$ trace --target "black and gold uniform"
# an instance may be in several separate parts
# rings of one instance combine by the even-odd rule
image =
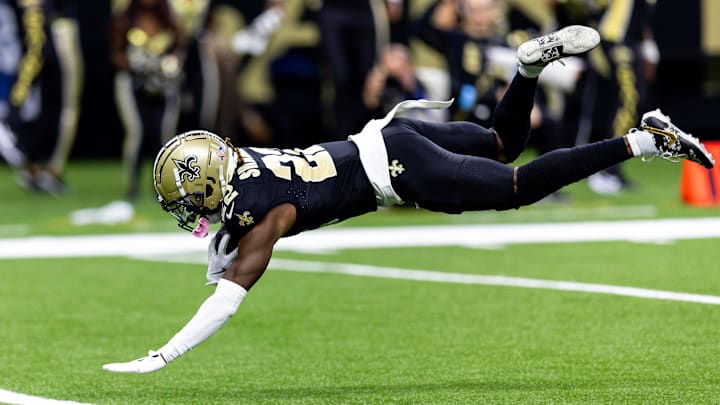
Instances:
[[[22,46],[22,53],[15,78],[10,90],[9,99],[10,112],[9,121],[12,128],[18,137],[19,144],[27,159],[23,180],[25,185],[36,188],[36,177],[41,169],[40,165],[47,161],[52,151],[57,132],[57,120],[59,113],[59,71],[50,32],[50,22],[54,6],[53,2],[40,0],[26,0],[28,1],[11,2],[15,11],[18,31],[20,35]]]
[[[306,149],[239,148],[243,163],[233,174],[223,202],[222,219],[226,227],[234,236],[243,235],[272,208],[283,203],[290,203],[297,208],[297,220],[289,235],[335,223],[376,210],[378,205],[373,188],[363,168],[356,144],[350,141],[338,141],[314,145]],[[382,132],[388,155],[388,167],[393,187],[403,200],[431,210],[453,213],[476,209],[512,208],[514,203],[512,188],[512,168],[496,161],[498,153],[494,131],[469,122],[455,122],[443,124],[396,117]],[[517,136],[520,142],[508,142],[508,147],[522,148],[523,136]]]
[[[16,20],[12,25],[4,25],[4,32],[17,30],[22,48],[22,55],[19,61],[9,97],[10,112],[9,121],[18,138],[26,159],[19,175],[20,183],[35,190],[43,191],[58,195],[64,192],[65,186],[61,179],[68,158],[74,143],[79,113],[83,71],[77,20],[78,9],[77,0],[25,0],[8,2],[13,6]],[[3,55],[7,57],[6,63],[10,63],[15,57],[14,52],[3,49]]]
[[[226,228],[235,236],[243,235],[262,219],[271,208],[284,203],[292,203],[297,209],[297,220],[289,235],[337,222],[375,210],[377,206],[373,190],[363,170],[356,145],[348,140],[315,145],[303,150],[296,149],[246,148],[239,149],[243,164],[237,168],[225,193],[221,215]]]
[[[387,167],[393,189],[402,200],[433,211],[452,213],[476,210],[507,210],[534,203],[566,185],[613,164],[630,158],[625,141],[619,138],[572,149],[558,149],[516,169],[502,162],[515,160],[525,147],[529,133],[529,116],[537,81],[516,76],[497,110],[494,129],[490,129],[468,122],[433,123],[403,118],[395,118],[381,132],[387,152]],[[296,222],[285,237],[377,210],[378,199],[364,168],[356,145],[350,140],[315,145],[305,149],[238,148],[243,162],[235,170],[223,195],[221,214],[225,230],[238,239],[259,223],[272,208],[285,203],[293,204],[298,212]],[[503,149],[499,149],[496,136],[502,141]]]
[[[531,72],[520,70],[511,82],[497,108],[492,130],[469,122],[433,123],[404,118],[394,118],[395,113],[411,108],[440,108],[449,106],[448,102],[404,101],[382,119],[370,121],[361,132],[348,140],[317,144],[304,149],[236,148],[216,135],[202,130],[180,134],[167,143],[158,153],[154,167],[155,187],[161,207],[176,219],[180,227],[200,237],[208,234],[209,224],[222,221],[224,231],[238,242],[274,211],[291,215],[286,206],[281,210],[274,209],[288,204],[294,206],[293,223],[281,236],[288,236],[338,222],[376,210],[379,205],[386,206],[407,202],[432,211],[451,213],[482,210],[505,210],[533,204],[565,186],[634,156],[665,153],[657,143],[657,135],[641,131],[617,138],[572,148],[554,150],[518,167],[506,164],[516,160],[525,148],[530,132],[530,116],[538,80]],[[688,140],[682,146],[707,157],[703,164],[713,165],[705,151]]]

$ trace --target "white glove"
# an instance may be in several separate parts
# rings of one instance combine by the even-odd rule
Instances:
[[[125,363],[112,363],[103,365],[103,369],[108,371],[120,373],[148,373],[156,371],[164,367],[167,363],[159,352],[150,350],[147,356]]]
[[[211,240],[208,247],[208,268],[206,276],[207,281],[206,285],[212,285],[217,284],[233,261],[237,256],[237,248],[234,246],[230,253],[226,253],[226,249],[231,237],[230,233],[225,233],[222,236],[216,250],[216,239],[219,234],[216,234]]]

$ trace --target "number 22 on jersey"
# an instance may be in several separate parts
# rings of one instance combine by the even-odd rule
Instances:
[[[306,182],[321,182],[337,175],[337,171],[331,156],[327,150],[317,144],[303,150],[297,149],[287,149],[251,148],[254,151],[262,155],[262,160],[266,167],[277,177],[287,180],[291,180],[293,173],[302,180]]]

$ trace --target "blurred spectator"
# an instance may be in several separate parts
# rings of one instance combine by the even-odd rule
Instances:
[[[566,114],[579,116],[576,145],[623,135],[636,124],[639,117],[638,113],[646,99],[648,82],[653,80],[655,67],[659,59],[659,53],[653,39],[649,21],[652,6],[645,0],[573,1],[556,1],[558,20],[563,24],[578,23],[597,27],[602,39],[601,45],[589,55],[589,64],[591,68],[587,73],[582,85]],[[592,190],[600,194],[614,194],[632,187],[618,165],[590,177],[589,184]]]
[[[447,62],[450,79],[450,94],[457,100],[451,108],[452,120],[468,120],[488,126],[492,119],[492,112],[505,83],[506,72],[493,72],[487,61],[487,49],[491,46],[504,46],[503,40],[495,31],[495,21],[498,16],[495,3],[491,0],[439,0],[431,5],[420,19],[414,26],[414,31],[420,39],[444,55]]]
[[[79,51],[78,28],[76,21],[77,6],[74,0],[54,1],[10,2],[14,8],[15,24],[8,26],[11,30],[5,33],[9,39],[14,35],[10,32],[17,32],[23,46],[23,54],[18,64],[9,99],[9,129],[15,133],[24,156],[22,162],[16,161],[22,168],[18,176],[19,185],[30,189],[59,195],[65,192],[65,185],[61,178],[64,167],[74,141],[79,111],[79,102],[82,73],[82,58]],[[11,52],[7,55],[12,59],[15,54]]]
[[[506,27],[499,3],[492,0],[440,0],[431,5],[415,26],[419,37],[446,57],[450,74],[451,94],[456,100],[452,112],[452,119],[471,121],[487,127],[491,127],[495,109],[506,89],[508,73],[507,68],[498,63],[491,63],[491,51],[509,47],[501,33]],[[537,98],[536,104],[531,116],[532,134],[530,138],[541,154],[561,147],[558,121],[545,112],[541,98]]]
[[[547,0],[543,1],[531,0],[506,0],[506,16],[508,36],[508,43],[519,46],[522,42],[543,34],[559,28],[555,19],[553,8]]]
[[[79,0],[55,0],[56,8],[54,18],[51,24],[52,38],[60,68],[62,97],[59,121],[58,138],[54,149],[47,164],[48,180],[45,180],[45,188],[51,192],[60,192],[64,190],[64,185],[61,180],[66,164],[75,142],[78,124],[84,77],[84,65],[80,42],[81,33],[77,19],[78,13]]]
[[[387,23],[387,13],[381,0],[324,0],[319,17],[319,24],[326,61],[332,73],[333,107],[332,139],[341,139],[360,130],[369,118],[369,114],[362,101],[362,94],[365,78],[374,64],[378,49],[388,42]]]
[[[321,73],[322,53],[320,46],[320,34],[317,25],[319,6],[316,2],[303,0],[285,0],[285,15],[282,25],[277,32],[267,53],[269,79],[272,90],[272,99],[266,107],[267,121],[273,132],[271,144],[276,147],[304,147],[327,140],[322,113],[322,77]]]
[[[389,43],[399,43],[405,45],[409,45],[410,35],[409,29],[410,31],[409,22],[410,24],[408,2],[407,0],[386,0],[386,6],[387,18],[390,30],[389,35]]]
[[[249,88],[263,87],[268,68],[266,62],[266,52],[270,41],[283,20],[285,2],[272,1],[238,2],[234,4],[220,4],[213,6],[210,12],[209,29],[213,49],[218,59],[220,85],[217,127],[220,133],[229,136],[238,144],[267,145],[272,141],[273,133],[265,118],[257,108],[258,97],[248,97]],[[259,73],[264,77],[259,78],[246,72]]]
[[[185,61],[183,68],[184,75],[180,92],[180,111],[177,132],[185,132],[189,130],[201,128],[215,131],[219,98],[218,63],[206,29],[210,0],[170,0],[170,6],[178,18],[183,38],[182,42],[186,44],[187,50]]]
[[[0,52],[1,56],[0,61],[0,155],[12,166],[18,169],[23,168],[25,157],[18,147],[16,135],[8,125],[8,121],[10,113],[10,94],[16,79],[18,68],[23,51],[22,38],[15,10],[9,0],[0,0]]]
[[[179,90],[184,51],[179,24],[175,19],[166,0],[132,0],[126,9],[114,17],[111,53],[112,60],[117,70],[115,81],[116,102],[126,132],[123,150],[123,157],[127,178],[126,196],[132,200],[138,197],[139,190],[139,171],[143,157],[152,157],[165,141],[175,135],[179,111]]]
[[[564,110],[565,143],[578,144],[623,133],[623,128],[634,125],[654,76],[659,53],[652,40],[647,0],[442,0],[433,5],[435,12],[426,14],[432,27],[421,35],[423,41],[433,44],[432,36],[450,38],[436,47],[447,59],[413,39],[411,45],[413,60],[395,44],[376,57],[376,51],[386,43],[407,43],[407,8],[419,17],[433,1],[379,0],[277,0],[168,0],[179,20],[178,37],[164,54],[179,57],[183,70],[173,78],[130,67],[128,35],[121,44],[127,65],[119,70],[130,78],[123,100],[133,107],[121,113],[126,130],[122,134],[111,98],[114,73],[109,67],[106,37],[98,35],[110,22],[110,2],[80,2],[76,0],[0,1],[0,155],[18,170],[21,185],[58,194],[64,190],[62,175],[78,122],[80,93],[85,96],[79,136],[90,141],[97,126],[105,123],[108,148],[98,149],[93,142],[78,142],[74,150],[79,158],[112,157],[125,134],[124,154],[129,180],[133,174],[132,156],[157,147],[143,144],[160,138],[161,129],[142,129],[140,122],[161,127],[162,116],[172,118],[164,107],[180,106],[180,130],[201,127],[239,138],[242,144],[283,146],[316,143],[327,138],[332,122],[348,126],[356,120],[355,128],[332,129],[338,138],[357,131],[369,117],[368,106],[377,113],[397,99],[418,97],[421,92],[434,99],[456,98],[452,118],[487,123],[492,117],[495,102],[502,93],[508,73],[497,68],[496,50],[503,48],[514,62],[512,47],[520,41],[553,28],[578,23],[597,27],[603,36],[603,45],[587,61],[594,71],[584,74],[576,92],[562,104],[554,92],[538,91],[541,114],[533,114],[533,123],[542,127]],[[718,105],[716,73],[717,49],[712,22],[719,8],[709,1],[682,8],[670,1],[658,4],[658,27],[680,22],[687,27],[681,34],[658,32],[664,54],[657,95],[679,120],[697,125],[695,132],[712,134],[717,124],[709,118]],[[621,176],[610,171],[590,179],[602,178],[612,193],[626,186]],[[336,95],[337,113],[354,110],[361,119],[340,119],[328,108]],[[43,15],[42,30],[29,26],[24,15]],[[548,67],[539,83],[555,68],[567,79],[571,63]],[[126,16],[130,0],[113,0],[118,16]],[[325,65],[335,72],[340,85],[328,84]],[[412,72],[422,85],[413,89],[403,72]],[[551,142],[537,146],[541,152],[553,148]],[[184,42],[188,46],[186,62],[182,63]],[[531,142],[550,138],[533,134]],[[181,97],[172,94],[182,82]],[[341,95],[352,89],[354,96]],[[79,52],[81,40],[85,57]]]
[[[417,77],[409,49],[402,44],[396,43],[385,46],[379,58],[378,62],[368,74],[363,91],[363,101],[374,117],[382,117],[398,103],[404,100],[426,98],[425,88]],[[419,110],[420,113],[438,112],[437,110]],[[421,119],[425,119],[433,117],[415,117]]]

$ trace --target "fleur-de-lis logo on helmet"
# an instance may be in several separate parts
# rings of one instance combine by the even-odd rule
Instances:
[[[186,181],[193,181],[200,178],[200,168],[197,164],[197,157],[194,155],[188,155],[183,162],[183,160],[176,159],[172,159],[178,169],[178,175],[181,179],[187,177]]]
[[[211,223],[219,219],[225,192],[228,190],[229,182],[239,160],[230,143],[212,133],[200,129],[179,134],[168,141],[159,151],[153,167],[154,185],[161,207],[175,218],[182,229],[193,232],[198,217],[206,217]]]

